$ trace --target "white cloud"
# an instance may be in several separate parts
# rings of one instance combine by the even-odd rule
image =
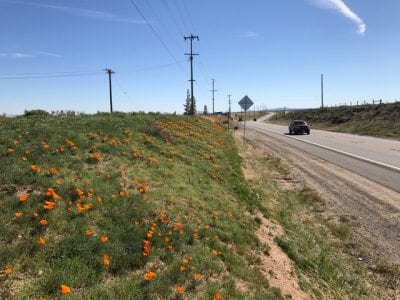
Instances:
[[[33,51],[36,53],[42,56],[45,56],[58,58],[64,57],[62,55],[50,52],[44,51]]]
[[[341,0],[310,0],[313,4],[321,8],[334,10],[338,12],[348,19],[355,23],[356,24],[358,29],[357,30],[358,34],[363,35],[365,35],[364,34],[366,30],[366,25],[362,19],[350,8]]]
[[[25,1],[20,1],[16,0],[12,1],[8,0],[0,0],[3,2],[7,2],[9,3],[23,5],[39,7],[58,11],[72,15],[84,17],[106,21],[126,23],[139,24],[145,24],[144,20],[137,20],[102,11],[93,10],[77,8],[73,7],[56,5]]]
[[[24,53],[14,52],[16,53],[0,53],[0,58],[12,58],[17,59],[28,58],[32,58],[36,57],[35,55]]]
[[[240,33],[234,35],[234,37],[245,38],[255,38],[259,36],[259,34],[255,32],[251,31],[243,31],[239,32]]]

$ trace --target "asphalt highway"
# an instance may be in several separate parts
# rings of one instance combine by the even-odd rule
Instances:
[[[283,126],[270,124],[259,121],[246,121],[246,127],[253,129],[285,142],[300,150],[308,152],[314,155],[390,188],[400,193],[400,141],[348,134],[316,130],[311,129],[311,135],[288,135],[288,126]]]

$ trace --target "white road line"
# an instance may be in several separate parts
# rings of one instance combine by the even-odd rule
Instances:
[[[316,143],[304,140],[293,136],[289,136],[277,131],[260,127],[256,126],[254,126],[255,128],[266,131],[272,132],[276,134],[281,135],[285,137],[294,139],[300,141],[304,143],[310,144],[327,150],[335,152],[363,161],[382,167],[398,172],[400,172],[400,168],[392,165],[377,161],[367,158],[353,154],[337,149],[329,147]]]

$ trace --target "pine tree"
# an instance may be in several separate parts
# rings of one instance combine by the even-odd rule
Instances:
[[[190,114],[191,104],[191,99],[189,89],[187,91],[186,103],[184,105],[184,115],[188,115]]]
[[[207,105],[204,105],[204,109],[203,113],[204,115],[208,115],[208,112]]]

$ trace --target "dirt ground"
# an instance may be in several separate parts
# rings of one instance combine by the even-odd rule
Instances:
[[[257,131],[248,129],[246,133],[246,138],[256,145],[258,150],[267,151],[281,158],[283,163],[289,169],[289,175],[284,175],[288,178],[280,181],[282,186],[290,189],[294,186],[306,186],[316,192],[323,201],[317,211],[323,219],[333,223],[344,224],[351,229],[351,240],[348,244],[347,254],[360,263],[367,264],[371,274],[365,274],[370,279],[365,281],[367,285],[374,290],[374,280],[381,275],[386,277],[385,270],[380,270],[379,266],[386,265],[390,269],[400,267],[400,194],[358,175],[320,159]],[[396,272],[390,286],[391,292],[387,294],[389,299],[400,299],[400,280]],[[258,173],[250,170],[243,170],[248,179],[253,179]],[[284,283],[283,286],[295,285],[297,279],[294,277],[290,279],[291,283]],[[386,288],[383,284],[378,290]],[[283,284],[278,282],[277,287]],[[236,134],[239,141],[239,134]]]

